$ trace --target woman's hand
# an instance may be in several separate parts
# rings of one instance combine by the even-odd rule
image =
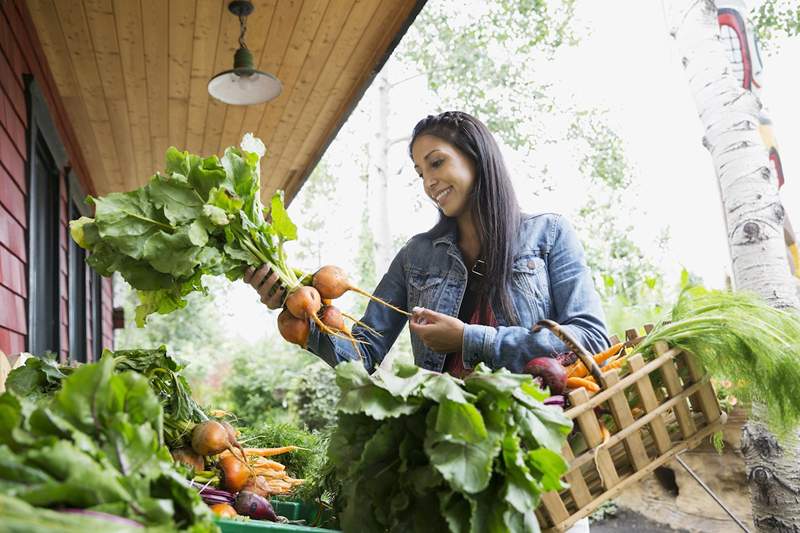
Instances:
[[[462,351],[463,341],[464,323],[457,318],[420,307],[413,307],[409,326],[412,333],[418,335],[424,344],[433,351],[442,353],[457,352]]]
[[[263,265],[256,270],[249,266],[242,279],[247,283],[254,287],[260,296],[262,302],[270,309],[278,309],[281,305],[286,292],[285,288],[280,282],[277,275],[271,271],[267,265]]]

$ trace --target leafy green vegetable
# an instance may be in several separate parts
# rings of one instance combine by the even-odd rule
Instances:
[[[205,159],[173,148],[167,149],[165,175],[156,173],[145,186],[129,192],[113,193],[101,198],[88,197],[88,202],[95,206],[95,218],[82,217],[69,223],[71,234],[76,243],[91,252],[86,261],[101,275],[110,276],[117,271],[138,292],[141,302],[136,311],[136,323],[141,327],[151,313],[167,314],[186,305],[185,296],[194,291],[205,291],[201,277],[205,275],[225,275],[232,280],[240,278],[247,266],[267,264],[286,286],[291,288],[308,281],[287,265],[283,243],[297,238],[297,229],[284,209],[282,192],[276,192],[270,202],[272,222],[267,222],[260,196],[259,159],[265,149],[259,140],[246,136],[242,145],[249,144],[252,150],[228,148],[221,160],[214,156]]]
[[[207,508],[196,494],[174,470],[169,452],[162,442],[163,410],[146,377],[134,372],[116,372],[117,361],[109,351],[97,363],[84,365],[62,380],[62,387],[50,398],[42,398],[36,406],[10,392],[0,395],[0,493],[38,507],[61,507],[87,509],[129,518],[147,526],[182,529],[199,533],[217,531]],[[7,499],[0,504],[14,506]],[[31,530],[36,530],[37,524],[31,523]]]
[[[800,364],[797,358],[800,353],[800,314],[795,311],[772,308],[757,296],[746,293],[710,290],[700,287],[691,287],[684,290],[672,310],[670,320],[661,322],[648,334],[638,348],[648,360],[655,357],[655,342],[662,341],[695,354],[712,376],[732,381],[733,390],[740,399],[759,402],[766,405],[769,423],[779,434],[786,435],[800,424]]]
[[[548,395],[535,385],[530,376],[515,375],[503,369],[493,373],[481,364],[464,381],[416,367],[411,361],[398,357],[390,368],[379,368],[371,377],[358,362],[341,363],[335,370],[342,393],[338,426],[333,430],[327,456],[342,485],[338,501],[342,528],[346,531],[443,531],[462,532],[539,531],[534,511],[543,492],[564,488],[560,479],[568,466],[559,453],[573,424],[558,409],[541,403]]]
[[[2,516],[3,531],[10,533],[84,533],[88,531],[108,531],[112,530],[116,533],[139,533],[143,530],[137,523],[129,524],[109,520],[110,517],[106,517],[98,513],[74,513],[60,512],[34,507],[19,499],[0,494],[0,516]],[[148,529],[148,532],[169,531],[168,527]]]
[[[208,418],[192,397],[190,386],[180,372],[184,368],[173,357],[167,354],[165,345],[157,349],[149,350],[122,350],[115,352],[104,350],[103,355],[107,354],[114,358],[114,368],[118,373],[131,370],[146,377],[151,388],[160,402],[163,409],[163,431],[166,444],[171,448],[177,448],[188,443],[188,438],[194,425]],[[68,366],[59,366],[53,354],[46,354],[43,358],[32,357],[27,360],[25,365],[12,371],[8,378],[8,390],[20,397],[32,399],[53,394],[61,388],[63,379],[76,369]]]
[[[209,419],[193,398],[189,384],[180,372],[184,368],[174,358],[168,355],[165,345],[153,350],[120,350],[113,353],[118,371],[132,370],[147,377],[150,387],[156,394],[163,408],[164,414],[164,436],[166,444],[172,449],[189,443],[191,431],[195,424]]]
[[[57,390],[61,387],[61,380],[74,370],[70,367],[64,367],[59,365],[55,354],[47,351],[42,357],[30,357],[26,360],[24,365],[10,372],[6,381],[6,389],[21,397],[31,397],[48,394]]]

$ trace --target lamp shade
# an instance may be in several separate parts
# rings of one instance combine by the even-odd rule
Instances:
[[[253,68],[252,54],[245,48],[241,48],[235,53],[234,68],[220,73],[213,77],[208,84],[208,91],[210,95],[226,104],[239,105],[252,105],[262,103],[273,99],[280,95],[282,90],[282,82],[272,75]]]

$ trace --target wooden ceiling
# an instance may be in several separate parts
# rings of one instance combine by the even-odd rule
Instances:
[[[283,82],[283,94],[271,102],[254,106],[229,106],[208,96],[207,81],[218,72],[232,68],[239,31],[238,19],[227,10],[228,0],[26,0],[56,84],[73,125],[98,194],[140,187],[155,171],[163,168],[165,150],[171,145],[203,155],[221,154],[226,146],[237,145],[244,132],[253,132],[266,143],[269,158],[262,167],[262,185],[265,198],[278,188],[286,189],[288,199],[295,195],[379,69],[423,5],[425,0],[254,0],[255,10],[248,18],[246,40],[259,69],[276,75]]]

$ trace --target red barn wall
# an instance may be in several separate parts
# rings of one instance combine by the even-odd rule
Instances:
[[[44,96],[49,114],[67,153],[70,167],[87,193],[95,193],[73,130],[57,92],[31,20],[24,3],[18,0],[0,2],[0,350],[10,355],[28,350],[27,311],[29,258],[27,254],[28,233],[27,190],[27,161],[28,155],[27,136],[28,116],[25,75],[32,76]],[[59,313],[61,355],[64,359],[70,348],[69,331],[69,299],[68,189],[63,168],[59,181],[60,204],[59,261],[60,308]],[[102,335],[104,347],[111,347],[113,338],[112,323],[112,292],[111,279],[102,279]],[[91,300],[93,296],[87,275],[87,355],[91,361],[94,357],[93,350]]]

